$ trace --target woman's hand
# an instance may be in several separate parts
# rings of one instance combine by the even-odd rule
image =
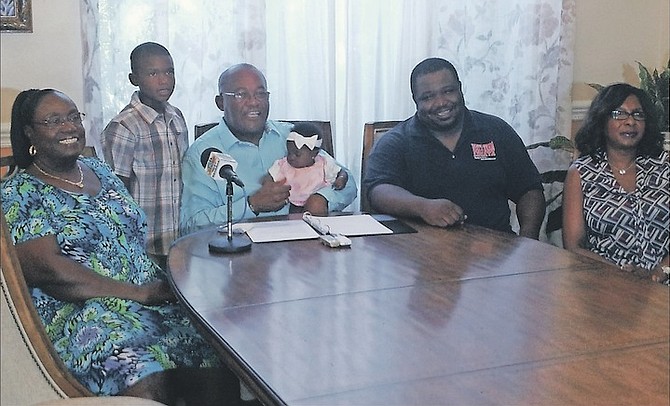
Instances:
[[[670,267],[660,265],[658,266],[652,270],[651,279],[656,282],[661,283],[667,283],[668,279],[670,279]]]
[[[148,305],[159,305],[168,302],[176,302],[177,299],[167,282],[161,280],[158,280],[139,286],[143,297],[139,302]]]
[[[643,279],[648,278],[655,282],[664,283],[670,276],[668,273],[667,274],[661,265],[660,265],[653,269],[649,270],[629,264],[621,265],[621,269]]]

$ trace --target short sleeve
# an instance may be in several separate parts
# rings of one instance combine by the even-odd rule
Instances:
[[[335,182],[337,176],[341,169],[342,169],[333,158],[324,151],[320,156],[325,162],[324,167],[324,177],[326,182],[331,183]]]
[[[40,185],[31,180],[29,175],[21,173],[9,179],[2,187],[2,207],[8,227],[14,243],[20,243],[48,235],[57,234],[53,228],[51,211],[58,206],[58,202],[52,199],[42,198],[50,193],[44,189],[53,188],[49,185]]]
[[[268,172],[275,182],[285,179],[285,175],[282,174],[282,164],[285,160],[285,158],[281,158],[283,159],[276,160],[273,164],[269,169]]]

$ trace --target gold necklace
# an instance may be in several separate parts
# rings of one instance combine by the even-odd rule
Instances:
[[[39,172],[48,177],[59,180],[68,184],[79,187],[81,189],[83,189],[84,185],[83,180],[83,172],[78,162],[77,163],[77,167],[79,171],[80,179],[78,182],[74,182],[48,173],[46,172],[37,165],[34,161],[33,164]]]
[[[616,168],[610,161],[609,164],[612,168],[617,170],[620,175],[625,175],[630,168],[636,163],[636,160],[633,160],[631,164],[627,167],[622,169]]]

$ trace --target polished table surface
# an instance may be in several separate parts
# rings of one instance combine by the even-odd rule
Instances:
[[[216,229],[205,230],[180,238],[169,251],[169,268],[173,287],[223,355],[229,365],[265,404],[311,405],[562,405],[566,404],[611,405],[667,405],[669,401],[670,329],[669,287],[637,279],[614,268],[548,244],[467,225],[461,228],[442,229],[411,222],[419,233],[353,237],[351,248],[331,249],[314,240],[256,244],[246,253],[225,255],[208,253],[208,243],[216,234]]]

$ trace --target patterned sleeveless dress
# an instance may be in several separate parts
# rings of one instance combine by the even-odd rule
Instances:
[[[182,367],[215,367],[221,364],[214,351],[198,333],[191,323],[185,310],[177,304],[147,306],[133,301],[111,297],[100,297],[74,303],[57,300],[38,288],[31,288],[31,295],[48,335],[61,359],[76,378],[96,395],[115,395],[147,375],[160,371]],[[150,259],[145,252],[146,219],[144,213],[109,167],[98,159],[80,157],[80,161],[94,170],[103,185],[96,196],[68,192],[48,184],[23,171],[4,181],[1,188],[2,206],[14,242],[19,243],[47,235],[55,235],[64,255],[88,267],[95,272],[117,280],[141,284],[166,276]]]
[[[668,152],[664,151],[660,158],[644,157],[638,156],[636,160],[636,189],[631,193],[626,192],[619,184],[612,173],[605,153],[601,151],[595,159],[590,156],[581,157],[575,161],[581,180],[581,186],[584,197],[583,205],[589,246],[592,251],[619,265],[632,264],[649,270],[658,265],[664,256],[668,254],[670,219],[670,192],[669,185],[670,165],[668,161]]]

